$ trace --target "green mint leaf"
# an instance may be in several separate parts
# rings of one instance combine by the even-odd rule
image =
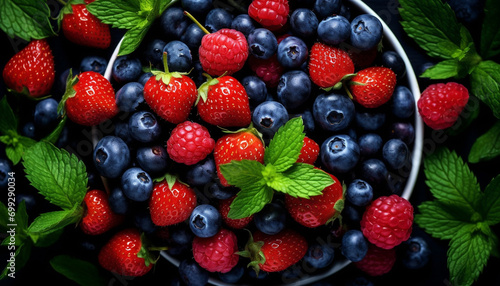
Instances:
[[[483,21],[481,32],[480,46],[480,52],[482,57],[486,59],[491,58],[499,54],[500,54],[500,29],[497,28],[500,27],[500,19],[498,15],[500,14],[500,7],[497,0],[486,0],[484,10],[485,15]]]
[[[220,168],[222,174],[229,184],[237,187],[243,190],[249,186],[253,186],[254,184],[265,185],[266,183],[263,176],[263,172],[265,168],[261,163],[254,160],[244,160],[238,161],[234,160],[229,163],[221,165]]]
[[[56,35],[52,28],[50,10],[46,2],[47,1],[31,0],[0,0],[0,27],[10,38],[18,37],[26,41],[30,41],[33,39],[41,39]]]
[[[14,131],[17,132],[18,124],[16,116],[15,116],[13,111],[8,102],[6,96],[4,96],[0,101],[0,114],[3,114],[0,118],[0,134],[6,134],[10,131]]]
[[[32,245],[29,241],[15,248],[15,257],[14,255],[15,263],[15,267],[13,270],[10,266],[8,262],[6,266],[0,275],[0,280],[1,280],[8,277],[10,279],[15,279],[17,276],[17,272],[23,268],[25,266],[29,259],[31,254]],[[8,236],[6,239],[10,239]]]
[[[488,106],[489,106],[493,113],[495,117],[500,118],[500,64],[493,61],[481,61],[472,71],[470,75],[471,88],[471,92]]]
[[[486,224],[493,225],[500,223],[500,175],[497,175],[487,186],[484,191],[484,196],[482,202],[482,206],[480,210],[484,215]]]
[[[274,194],[273,190],[265,184],[261,184],[258,182],[254,182],[256,183],[246,185],[246,188],[238,192],[231,205],[228,215],[229,218],[234,219],[246,218],[260,211],[267,204],[271,202]]]
[[[300,154],[301,149],[303,145],[305,135],[303,132],[304,128],[302,118],[300,117],[296,117],[291,119],[276,132],[265,151],[264,159],[265,165],[270,164],[274,166],[278,172],[283,172],[293,165],[297,160]]]
[[[81,204],[86,193],[88,180],[85,164],[74,155],[67,152],[66,150],[57,148],[53,144],[41,141],[25,151],[23,164],[25,169],[26,176],[32,185],[50,202],[64,209],[71,209],[76,205]]]
[[[330,175],[320,169],[316,169],[313,165],[302,163],[296,163],[283,173],[283,182],[280,189],[276,189],[276,190],[287,194],[294,197],[308,198],[322,194],[323,189],[331,185],[335,182]]]
[[[12,161],[14,165],[17,165],[20,161],[25,151],[36,143],[36,141],[30,138],[23,136],[19,135],[14,131],[10,131],[11,136],[7,135],[0,137],[0,141],[6,144],[5,151],[8,159]]]
[[[459,67],[460,69],[459,61],[456,59],[452,59],[448,60],[442,61],[433,66],[429,68],[423,73],[419,76],[421,77],[433,79],[446,79],[454,77],[457,77],[459,74]]]
[[[46,236],[58,231],[71,224],[77,223],[83,216],[83,209],[80,205],[76,205],[71,209],[43,213],[36,217],[33,221],[28,228],[28,234],[35,244],[40,239],[42,239]]]
[[[462,211],[458,208],[440,203],[439,201],[424,201],[418,207],[419,213],[415,214],[414,220],[417,224],[433,237],[440,239],[451,239],[464,225],[469,224],[468,218],[464,217]]]
[[[467,225],[460,229],[450,241],[450,246],[448,252],[448,268],[450,272],[451,285],[472,285],[474,281],[478,278],[481,272],[486,264],[492,250],[492,246],[487,235],[477,229],[476,225]]]
[[[145,15],[148,11],[145,4],[148,1],[126,0],[122,1],[104,0],[98,0],[87,5],[88,11],[105,23],[115,28],[124,29],[131,29],[140,25],[145,19]]]
[[[476,140],[472,146],[470,152],[468,156],[468,161],[471,163],[476,163],[490,160],[500,155],[500,121],[496,121],[496,123],[485,133],[476,139]]]
[[[447,204],[457,206],[461,208],[472,216],[478,208],[481,196],[481,190],[476,178],[469,168],[457,154],[444,147],[439,149],[432,154],[426,157],[424,161],[424,170],[426,177],[426,183],[429,187],[433,195],[440,201]]]
[[[127,55],[133,52],[137,49],[147,33],[151,23],[145,27],[141,27],[133,28],[129,30],[125,33],[122,41],[120,47],[118,54],[120,56]]]
[[[103,285],[107,285],[107,281],[101,276],[98,268],[94,264],[87,261],[83,260],[67,255],[58,255],[50,259],[50,264],[54,270],[71,280],[75,282],[79,285],[86,286],[97,285],[95,286]]]

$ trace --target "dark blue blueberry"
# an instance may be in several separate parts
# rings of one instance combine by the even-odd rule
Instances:
[[[205,28],[210,32],[215,32],[221,29],[226,28],[230,28],[234,17],[229,11],[222,8],[214,8],[210,10],[206,16],[205,21]]]
[[[35,107],[34,114],[34,120],[36,133],[39,133],[41,131],[46,132],[50,131],[57,125],[58,119],[58,103],[55,99],[51,98],[47,98],[38,102]]]
[[[259,280],[263,280],[267,278],[269,275],[269,273],[265,271],[260,270],[258,273],[252,268],[250,268],[252,267],[248,268],[248,276],[253,279]]]
[[[215,235],[219,230],[221,226],[222,222],[222,218],[218,210],[213,206],[209,204],[200,204],[193,210],[190,216],[189,220],[189,224],[190,228],[194,235],[198,237],[211,237]]]
[[[431,253],[430,249],[426,241],[423,237],[418,236],[414,236],[409,239],[403,243],[402,247],[404,251],[402,258],[402,262],[405,267],[409,269],[419,269],[425,266],[429,261]]]
[[[99,140],[94,150],[93,154],[93,158],[96,169],[99,173],[101,175],[108,178],[115,178],[119,177],[130,164],[130,153],[129,149],[127,145],[121,138],[116,136],[108,135]]]
[[[221,200],[230,198],[236,194],[238,190],[234,187],[231,186],[227,187],[223,186],[217,181],[210,183],[207,189],[207,193],[209,198],[213,198]]]
[[[348,40],[351,32],[350,27],[350,22],[344,17],[339,15],[336,15],[325,18],[324,20],[320,21],[317,30],[318,38],[323,42],[330,45],[337,45]]]
[[[484,4],[485,1],[477,0],[450,0],[448,3],[455,13],[456,17],[461,21],[468,24],[473,22],[479,19],[483,12]]]
[[[371,14],[361,14],[354,18],[351,22],[351,28],[350,43],[356,48],[360,50],[365,51],[369,50],[375,47],[380,41],[382,37],[383,27],[379,19]]]
[[[122,214],[123,215],[127,213],[129,208],[129,201],[125,195],[124,194],[121,188],[117,187],[114,187],[111,191],[108,198],[109,205],[112,211],[118,214]]]
[[[153,222],[151,218],[150,212],[146,209],[143,209],[134,214],[134,224],[138,229],[147,234],[154,233],[152,232],[156,231],[157,227]]]
[[[30,121],[24,124],[21,130],[21,134],[26,137],[33,138],[31,139],[35,139],[36,135],[35,126],[34,122]]]
[[[143,85],[138,82],[129,82],[124,85],[117,91],[115,96],[117,105],[119,109],[124,112],[135,112],[144,101],[143,90]]]
[[[395,138],[400,139],[407,144],[407,146],[411,145],[414,141],[415,137],[415,130],[413,124],[409,122],[396,122],[391,125],[390,134],[389,134],[391,138]]]
[[[185,259],[181,260],[178,268],[180,277],[183,282],[187,285],[194,286],[204,286],[208,284],[209,272],[200,266],[197,262],[192,259]]]
[[[363,215],[364,209],[365,208],[362,209],[358,207],[351,204],[350,202],[346,202],[342,211],[342,218],[351,223],[359,223],[361,220]]]
[[[358,144],[360,149],[360,154],[365,157],[369,157],[378,155],[382,148],[383,144],[383,140],[382,138],[379,134],[375,133],[367,133],[362,135],[361,135],[358,140]]]
[[[187,27],[185,31],[181,36],[180,40],[185,43],[190,50],[196,53],[198,49],[201,44],[202,39],[205,34],[203,30],[197,25],[197,24],[193,23]]]
[[[308,48],[304,41],[300,38],[293,36],[289,36],[284,39],[278,44],[278,48],[276,53],[278,62],[284,67],[288,69],[298,69],[306,62],[308,55]]]
[[[405,86],[398,85],[395,89],[391,98],[391,111],[396,117],[404,119],[408,118],[414,114],[415,110],[415,99],[412,92]]]
[[[161,39],[157,38],[148,42],[143,51],[143,56],[145,63],[147,67],[152,67],[158,69],[163,69],[163,50],[165,46],[167,43]]]
[[[164,11],[160,17],[160,26],[167,38],[171,40],[175,40],[180,39],[181,35],[184,33],[186,29],[192,22],[189,18],[184,15],[184,11],[181,7],[175,6],[171,6]]]
[[[382,160],[374,158],[370,158],[360,162],[359,167],[356,173],[358,178],[362,179],[368,183],[373,187],[375,191],[385,187],[387,183],[389,173],[386,166]]]
[[[230,283],[233,284],[238,282],[243,276],[245,272],[245,265],[239,264],[238,264],[234,267],[228,272],[224,273],[218,273],[218,276],[220,280],[226,283]]]
[[[360,111],[356,112],[355,119],[355,121],[358,127],[364,130],[369,132],[378,130],[383,126],[386,121],[386,114],[383,112],[379,112],[374,110],[370,110],[368,111]]]
[[[287,216],[287,210],[281,205],[277,203],[267,203],[262,210],[254,215],[254,222],[257,229],[266,234],[273,235],[278,233],[285,228],[286,224]]]
[[[278,100],[284,105],[287,110],[294,110],[302,106],[309,98],[311,94],[312,84],[308,74],[300,70],[292,70],[284,73],[280,78],[277,88],[277,92]]]
[[[346,190],[346,199],[354,205],[359,206],[365,206],[369,204],[372,200],[374,195],[373,190],[370,184],[363,180],[359,179],[354,179],[348,186]]]
[[[169,228],[169,232],[170,238],[172,242],[178,245],[187,245],[191,246],[194,236],[187,224],[178,224]]]
[[[406,74],[406,68],[405,63],[401,56],[396,52],[391,50],[389,50],[382,53],[381,58],[382,65],[385,67],[392,69],[397,76],[398,79],[402,79]]]
[[[214,0],[181,0],[181,4],[183,9],[187,11],[193,15],[202,15],[207,13],[212,9],[213,1]]]
[[[250,104],[253,108],[266,100],[268,93],[267,87],[264,81],[260,78],[254,75],[249,75],[244,77],[241,81],[241,83],[244,87],[247,94],[249,98]]]
[[[346,129],[354,118],[355,116],[355,106],[351,99],[345,96],[332,93],[328,94],[322,94],[317,96],[313,104],[313,108],[312,112],[316,122],[325,130],[330,131],[340,131]]]
[[[315,0],[314,7],[314,11],[318,16],[319,19],[322,19],[332,15],[337,14],[340,12],[341,4],[342,0]]]
[[[115,124],[114,134],[117,138],[118,137],[128,144],[133,142],[134,141],[132,137],[130,135],[128,121],[116,121]]]
[[[302,117],[303,122],[304,126],[304,131],[307,135],[308,134],[312,133],[315,129],[315,121],[312,112],[309,110],[304,110],[304,111],[290,115],[290,118],[299,117],[299,116]]]
[[[86,56],[82,58],[79,69],[80,73],[88,71],[91,71],[99,73],[102,75],[105,73],[108,63],[107,59],[101,56],[97,56],[93,55],[95,56]]]
[[[350,6],[349,6],[345,3],[342,2],[338,15],[340,15],[344,17],[349,20],[351,20],[351,15]]]
[[[315,242],[310,244],[306,253],[304,257],[304,261],[312,267],[317,269],[321,269],[331,265],[334,259],[334,250],[333,246],[325,242],[321,243]]]
[[[186,177],[186,182],[191,186],[203,186],[210,183],[216,176],[216,170],[214,161],[212,157],[208,157],[200,162],[194,165],[190,166],[185,175]]]
[[[242,32],[247,38],[250,33],[251,32],[256,28],[254,22],[248,14],[240,14],[235,17],[234,18],[231,24],[231,28],[241,32]]]
[[[296,8],[292,13],[290,17],[290,25],[292,33],[297,36],[303,38],[311,38],[315,36],[317,32],[319,21],[316,15],[312,10],[304,8]]]
[[[152,76],[154,75],[150,72],[146,72],[148,73],[142,73],[137,81],[138,82],[142,85],[144,86],[148,80],[149,80],[151,76]]]
[[[398,139],[390,139],[383,145],[382,152],[382,157],[388,168],[395,170],[402,168],[408,162],[409,156],[409,150],[406,144],[402,140]]]
[[[170,72],[188,72],[192,67],[192,55],[190,50],[188,46],[183,42],[178,40],[174,40],[167,43],[165,46],[163,51],[167,53],[167,60],[168,68]]]
[[[125,196],[131,200],[137,202],[141,202],[145,201],[149,199],[153,190],[153,181],[149,174],[140,168],[138,167],[133,167],[126,170],[123,174],[121,178],[121,187]]]
[[[132,138],[140,142],[147,143],[153,142],[155,140],[160,136],[161,132],[161,128],[154,114],[150,112],[146,111],[138,111],[131,115],[128,122],[130,135]]]
[[[278,129],[282,126],[289,120],[289,116],[287,111],[285,107],[280,103],[276,101],[265,101],[256,107],[252,114],[252,121],[257,130],[263,134],[266,138],[272,138]]]
[[[138,148],[136,152],[136,160],[139,166],[143,169],[150,174],[155,175],[160,175],[165,172],[169,164],[168,158],[169,158],[168,154],[163,146],[159,145],[154,145],[152,146],[146,146]]]
[[[137,81],[142,72],[142,67],[140,59],[129,55],[124,55],[117,57],[113,64],[112,71],[112,76],[115,81],[119,83],[123,84],[128,82]]]
[[[276,36],[269,30],[265,28],[256,28],[248,35],[247,40],[249,48],[249,52],[255,57],[261,59],[268,59],[276,53],[278,46],[278,42]]]
[[[361,260],[366,256],[368,249],[368,243],[363,234],[360,230],[354,229],[349,230],[343,235],[340,249],[342,254],[348,259],[353,262],[357,262]]]
[[[359,146],[350,136],[343,134],[339,134],[330,137],[323,142],[320,149],[320,157],[323,164],[330,172],[335,173],[346,173],[352,170],[356,166],[358,162],[360,157],[360,153]]]

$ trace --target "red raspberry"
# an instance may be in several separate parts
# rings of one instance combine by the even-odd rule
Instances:
[[[413,217],[413,207],[408,200],[394,194],[389,196],[382,196],[373,201],[366,209],[361,220],[361,230],[366,238],[372,243],[379,247],[386,249],[390,249],[408,239],[412,231]]]
[[[207,238],[197,237],[193,238],[192,248],[194,259],[203,268],[211,272],[218,272],[225,273],[231,270],[237,263],[239,259],[239,255],[235,253],[238,251],[236,235],[232,231],[225,229],[220,229],[216,235]]]
[[[380,248],[370,243],[367,253],[363,259],[357,262],[354,262],[354,265],[359,269],[365,273],[371,276],[379,276],[387,273],[391,270],[395,263],[396,259],[396,252],[395,248],[390,249],[386,249]]]
[[[417,104],[418,110],[424,121],[429,127],[436,130],[445,129],[452,126],[456,121],[467,103],[469,98],[469,93],[466,87],[458,83],[452,82],[445,83],[438,83],[429,85],[422,93],[420,98]]]
[[[195,122],[186,121],[179,124],[172,130],[170,137],[167,141],[167,151],[171,159],[179,163],[183,163],[187,165],[192,165],[197,163],[206,158],[206,156],[212,152],[216,142],[211,137],[207,129],[203,126]]]
[[[288,0],[255,0],[248,6],[248,15],[253,19],[259,23],[264,27],[272,31],[276,31],[286,24],[289,12],[289,7]]]
[[[267,86],[272,88],[277,87],[281,76],[285,70],[283,66],[281,66],[277,59],[277,55],[274,55],[270,58],[265,60],[263,59],[259,59],[255,57],[251,56],[248,61],[251,69],[257,76],[265,82]]]

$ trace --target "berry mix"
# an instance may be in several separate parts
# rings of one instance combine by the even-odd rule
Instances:
[[[236,1],[247,14],[223,1],[186,1],[173,2],[155,22],[137,50],[112,61],[94,55],[83,58],[79,72],[68,71],[67,89],[61,100],[70,126],[94,132],[94,148],[90,158],[84,158],[89,172],[89,189],[84,200],[86,214],[78,225],[85,235],[96,236],[106,233],[112,237],[100,247],[98,258],[100,266],[119,275],[136,277],[150,274],[157,256],[147,251],[146,242],[169,247],[162,254],[178,262],[180,277],[186,283],[204,285],[210,277],[228,283],[242,283],[244,279],[261,279],[270,283],[290,282],[326,271],[335,263],[348,260],[367,275],[376,276],[389,272],[396,261],[396,249],[423,243],[411,238],[414,208],[402,195],[411,167],[411,152],[415,137],[414,120],[417,105],[407,83],[404,60],[385,43],[382,24],[375,16],[361,13],[343,1]],[[35,137],[35,131],[53,128],[60,102],[48,97],[38,102],[34,114],[36,126],[26,126],[23,134]],[[109,34],[102,32],[93,39],[86,39],[74,34],[74,20],[62,21],[68,40],[95,48],[109,48]],[[8,88],[22,90],[25,85],[33,97],[45,95],[54,82],[54,74],[46,85],[28,82],[18,86],[8,81],[9,63],[3,73]],[[28,54],[31,48],[51,53],[46,40],[35,40],[22,53]],[[253,187],[262,175],[266,186],[252,196],[241,190]],[[412,253],[419,260],[406,256],[405,264],[417,268],[422,256]],[[84,3],[73,8],[74,13],[86,13]],[[299,177],[301,172],[314,175],[310,180]],[[261,166],[263,171],[255,176],[253,165]],[[57,145],[64,147],[65,128]],[[295,171],[287,182],[277,180]],[[104,76],[107,67],[111,71],[109,79]]]

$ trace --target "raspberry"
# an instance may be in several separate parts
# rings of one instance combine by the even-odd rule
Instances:
[[[192,248],[194,259],[202,267],[211,272],[219,272],[224,273],[229,272],[237,263],[240,257],[235,253],[238,251],[237,238],[235,234],[231,231],[226,229],[220,229],[216,235],[207,238],[197,237],[193,238]]]
[[[250,67],[252,71],[254,71],[257,76],[265,82],[267,86],[272,88],[277,87],[281,76],[285,71],[284,67],[279,64],[276,54],[270,58],[265,60],[263,59],[259,59],[255,57],[250,57],[248,62]]]
[[[463,110],[469,99],[469,93],[466,87],[458,83],[452,82],[445,83],[438,83],[429,85],[422,93],[420,98],[417,104],[418,110],[424,121],[429,127],[436,130],[445,129],[452,126],[457,121],[458,117]]]
[[[215,145],[215,141],[211,137],[207,129],[203,126],[197,123],[189,121],[178,124],[172,131],[170,137],[167,141],[167,151],[171,159],[179,163],[183,163],[187,165],[192,165],[197,163],[204,159],[207,155],[211,153]]]
[[[396,259],[396,252],[395,248],[390,249],[386,249],[380,248],[370,243],[367,253],[363,259],[357,262],[354,262],[354,265],[359,269],[365,273],[371,276],[379,276],[387,273],[391,270],[395,263]]]
[[[361,220],[361,230],[366,238],[372,243],[381,248],[390,249],[408,239],[412,231],[413,217],[413,207],[410,202],[403,198],[394,194],[389,196],[382,196],[373,201],[366,209]]]
[[[286,24],[288,17],[289,11],[289,7],[288,0],[255,0],[248,6],[248,15],[253,19],[259,23],[264,27],[272,31],[278,30]]]

